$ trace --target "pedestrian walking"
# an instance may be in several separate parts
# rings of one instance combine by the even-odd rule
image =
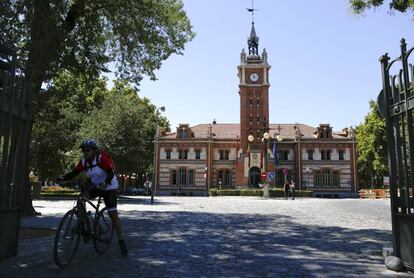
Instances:
[[[296,199],[295,198],[295,183],[292,181],[291,180],[290,189],[292,196],[292,200]]]
[[[289,188],[289,182],[287,181],[285,181],[284,186],[284,196],[287,201],[288,198],[290,186]]]

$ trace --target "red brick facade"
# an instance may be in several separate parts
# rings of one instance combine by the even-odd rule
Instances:
[[[295,181],[298,189],[312,189],[316,194],[349,196],[356,195],[355,148],[353,130],[345,129],[340,132],[334,132],[329,124],[322,124],[317,128],[302,124],[269,124],[269,74],[270,66],[267,61],[267,53],[247,55],[243,50],[238,68],[240,104],[240,124],[227,124],[215,123],[192,126],[181,124],[175,132],[161,134],[158,144],[156,183],[157,193],[170,194],[179,190],[201,195],[207,195],[208,190],[213,187],[231,188],[246,187],[258,184],[257,175],[264,171],[276,173],[276,180],[272,183],[280,186],[285,179]],[[274,143],[277,143],[279,161],[276,166],[272,151]],[[184,150],[188,156],[183,160],[180,150]],[[271,138],[262,141],[265,133],[269,134]],[[250,135],[254,137],[251,143],[247,140]],[[171,154],[166,157],[166,150]],[[253,39],[257,38],[254,31]],[[250,158],[248,151],[250,145]]]

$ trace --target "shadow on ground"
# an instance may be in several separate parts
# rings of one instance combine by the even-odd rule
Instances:
[[[391,231],[368,229],[350,229],[333,226],[304,225],[296,223],[291,217],[280,215],[238,214],[225,214],[194,212],[121,211],[129,248],[129,257],[122,259],[119,255],[119,250],[115,243],[107,254],[99,256],[95,254],[91,244],[86,245],[81,242],[81,246],[73,262],[67,269],[58,270],[52,260],[52,237],[39,241],[21,241],[21,248],[26,249],[31,247],[32,251],[17,257],[0,261],[0,272],[10,277],[19,276],[29,272],[36,277],[55,276],[67,277],[75,275],[88,276],[104,273],[104,277],[120,276],[165,277],[213,277],[222,276],[251,277],[332,276],[343,277],[349,275],[376,276],[385,273],[382,258],[374,254],[380,251],[383,245],[391,243]]]

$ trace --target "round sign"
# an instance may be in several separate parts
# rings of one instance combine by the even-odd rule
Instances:
[[[283,170],[283,174],[286,175],[288,174],[288,169],[284,168]]]
[[[261,178],[266,178],[267,177],[267,173],[266,172],[262,172],[264,173],[261,173]]]

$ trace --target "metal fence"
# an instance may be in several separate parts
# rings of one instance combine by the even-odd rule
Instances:
[[[409,64],[409,58],[414,49],[414,47],[408,50],[405,40],[402,38],[400,47],[401,49],[401,55],[391,61],[387,53],[380,58],[382,73],[383,88],[378,98],[378,103],[380,110],[386,121],[389,165],[390,175],[390,195],[394,251],[395,255],[401,258],[405,266],[411,270],[414,270],[414,204],[413,200],[414,182],[414,175],[413,171],[414,161],[414,144],[413,121],[414,99],[414,68],[412,64]],[[395,74],[389,74],[392,69]]]
[[[26,97],[29,90],[25,90],[25,84],[31,84],[25,80],[24,75],[20,73],[16,67],[17,57],[16,50],[0,44],[0,221],[1,225],[0,232],[0,258],[16,255],[17,251],[20,219],[20,211],[22,203],[22,192],[25,181],[28,149],[27,140],[22,140],[29,135],[30,127],[29,99]]]
[[[28,133],[28,123],[30,120],[26,95],[24,76],[16,74],[16,50],[0,45],[0,208],[11,208],[19,205],[21,197],[21,190],[25,181],[25,171],[22,159],[27,158],[27,147],[22,139]]]

